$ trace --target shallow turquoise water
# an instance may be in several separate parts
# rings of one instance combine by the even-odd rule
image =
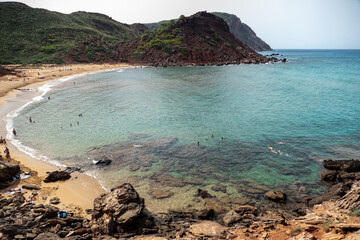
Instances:
[[[114,187],[124,176],[124,170],[129,175],[144,176],[142,181],[162,182],[150,174],[167,174],[173,177],[197,180],[207,185],[216,183],[249,181],[272,188],[281,187],[285,188],[298,181],[316,184],[307,187],[306,192],[316,194],[319,190],[319,171],[321,167],[317,160],[327,158],[350,158],[360,153],[360,50],[297,50],[278,50],[289,62],[274,64],[201,67],[142,68],[106,72],[80,77],[57,86],[45,96],[43,100],[26,107],[13,122],[18,134],[17,138],[25,145],[35,149],[50,158],[69,165],[76,165],[97,175],[107,187]],[[91,163],[91,159],[103,157],[113,159],[112,167],[94,168]],[[270,152],[268,147],[273,147],[280,155]],[[30,124],[28,120],[30,115],[36,123]],[[160,147],[158,140],[167,138]],[[102,146],[98,152],[90,148]],[[140,150],[145,144],[150,149]]]

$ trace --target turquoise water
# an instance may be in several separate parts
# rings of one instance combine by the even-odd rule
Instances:
[[[187,187],[208,189],[213,195],[220,194],[211,190],[211,185],[222,184],[228,188],[227,194],[231,197],[241,196],[261,200],[263,194],[260,190],[282,188],[298,193],[300,188],[309,194],[317,194],[323,190],[319,182],[320,160],[330,158],[355,158],[360,152],[360,50],[281,50],[275,51],[288,59],[287,63],[256,65],[215,66],[211,67],[134,68],[83,76],[56,86],[43,99],[25,108],[14,120],[18,140],[24,145],[36,150],[49,158],[71,166],[79,166],[97,176],[107,188],[114,187],[126,178],[141,186],[146,183],[148,187],[143,194],[147,194],[149,189],[162,185],[176,193]],[[104,157],[114,160],[111,165],[99,168],[92,165],[92,160]],[[260,189],[257,193],[242,188]],[[29,124],[30,115],[36,123]],[[276,152],[270,152],[269,146]],[[274,52],[263,52],[268,55]]]

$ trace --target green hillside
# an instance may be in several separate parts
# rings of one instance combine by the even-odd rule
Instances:
[[[77,12],[70,14],[63,14],[43,9],[35,9],[21,3],[3,2],[0,5],[0,63],[41,63],[83,62],[108,61],[117,57],[116,46],[121,41],[132,38],[141,33],[145,30],[137,25],[130,26],[118,22],[105,15],[93,13]]]
[[[241,21],[236,15],[220,12],[212,12],[212,15],[213,14],[220,17],[225,20],[229,27],[230,31],[236,38],[250,47],[256,51],[264,51],[271,50],[271,48],[268,44],[258,37],[255,33],[249,26],[242,22]],[[169,21],[164,20],[159,22],[143,24],[150,30],[153,30],[160,27],[162,23],[163,24]],[[171,21],[175,21],[179,19],[174,19]]]

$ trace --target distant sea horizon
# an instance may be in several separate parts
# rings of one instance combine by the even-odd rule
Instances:
[[[255,204],[268,205],[263,194],[269,190],[283,189],[289,194],[289,203],[304,195],[315,196],[324,192],[327,187],[321,184],[319,174],[322,169],[321,161],[325,159],[346,159],[358,157],[360,152],[360,61],[360,50],[342,49],[275,49],[261,54],[280,54],[279,58],[286,58],[288,62],[271,64],[157,68],[151,67],[122,69],[77,77],[48,88],[43,96],[8,119],[8,129],[16,128],[18,135],[12,141],[20,148],[36,157],[63,165],[80,167],[84,171],[97,177],[104,187],[109,189],[123,182],[131,182],[146,201],[151,210],[162,211],[166,209],[199,208],[203,200],[193,202],[197,188],[205,189],[225,206],[236,204]],[[107,166],[98,166],[93,164],[100,159],[109,159],[113,162]],[[30,116],[37,122],[32,124],[28,120]],[[158,200],[159,195],[167,197]]]

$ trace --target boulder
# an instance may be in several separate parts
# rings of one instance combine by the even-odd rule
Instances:
[[[196,237],[201,237],[206,238],[210,237],[219,238],[224,236],[226,229],[226,228],[215,222],[208,221],[205,221],[191,225],[188,229],[189,232]]]
[[[253,214],[256,215],[258,211],[258,209],[256,207],[248,205],[242,205],[244,206],[239,206],[235,208],[235,211],[241,215],[245,214],[245,213],[249,214]]]
[[[241,216],[233,210],[232,210],[228,212],[224,215],[223,220],[225,225],[228,226],[239,221],[241,218]]]
[[[20,172],[20,168],[19,165],[7,162],[1,161],[0,162],[0,182],[7,181],[9,181]]]
[[[48,175],[44,180],[44,182],[48,183],[49,182],[64,181],[70,178],[71,178],[70,172],[69,174],[67,171],[53,171],[55,172],[50,172]]]
[[[55,197],[54,196],[51,200],[50,198],[50,203],[52,204],[56,204],[55,205],[60,203],[60,202],[59,198]]]
[[[140,226],[142,224],[132,224],[138,220],[144,221],[148,220],[144,216],[144,199],[140,198],[138,194],[131,184],[125,183],[117,187],[112,189],[110,193],[103,194],[94,200],[94,212],[92,216],[92,220],[90,224],[92,232],[96,234],[109,234],[120,233],[125,232],[134,227]]]
[[[270,200],[277,202],[285,202],[287,197],[286,193],[282,190],[278,191],[269,191],[265,193],[265,197],[266,197]]]
[[[23,189],[34,190],[39,190],[42,188],[40,186],[31,184],[26,184],[22,186]]]
[[[97,165],[108,165],[113,161],[109,159],[110,158],[104,157],[98,160],[94,160],[94,164]]]

